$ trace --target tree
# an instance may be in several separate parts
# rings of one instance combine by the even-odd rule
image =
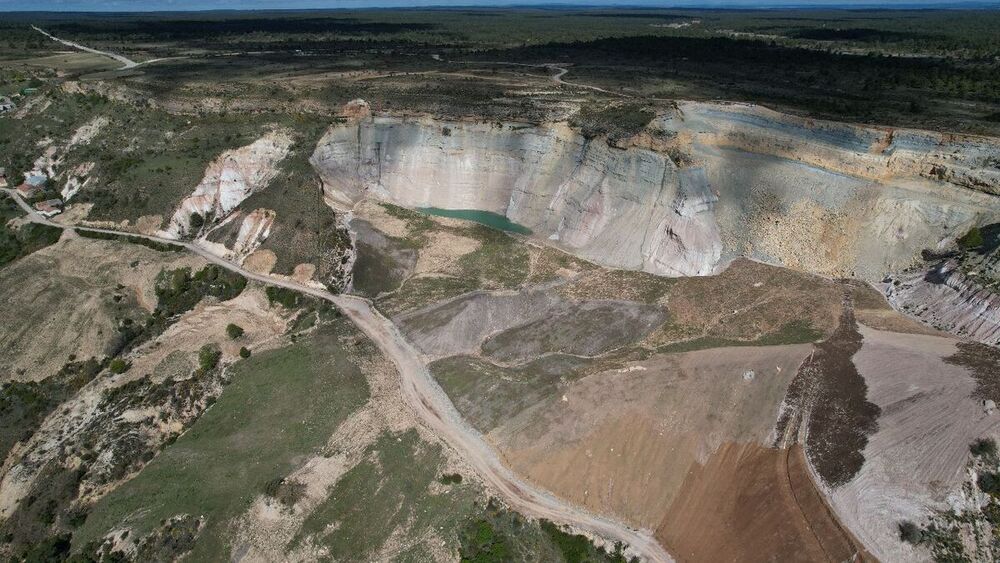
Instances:
[[[216,367],[221,357],[221,351],[211,344],[206,344],[199,350],[199,365],[202,371],[206,372]]]
[[[121,358],[114,358],[109,364],[109,369],[112,373],[119,374],[126,372],[130,366],[126,361]]]
[[[988,456],[992,457],[997,455],[997,443],[991,438],[979,438],[970,445],[970,451],[973,456],[979,457]]]
[[[902,541],[912,544],[917,544],[921,542],[923,538],[923,534],[919,527],[912,522],[907,520],[899,523],[898,526],[900,537]]]
[[[199,232],[203,226],[205,222],[203,216],[196,212],[191,214],[190,219],[190,231],[194,233]]]
[[[231,323],[226,327],[226,332],[230,339],[236,339],[240,337],[244,334],[244,329],[238,325]]]
[[[239,356],[244,359],[248,358],[252,355],[251,354],[250,350],[244,346],[240,348],[239,352]]]
[[[965,249],[972,249],[981,247],[984,243],[984,239],[981,230],[977,227],[972,227],[965,235],[958,239],[958,244]]]

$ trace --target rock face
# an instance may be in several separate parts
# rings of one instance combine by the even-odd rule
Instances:
[[[382,117],[364,118],[330,128],[311,157],[331,204],[347,208],[366,196],[406,206],[481,210],[497,213],[532,230],[533,236],[599,264],[672,276],[710,274],[738,255],[826,275],[854,276],[873,281],[910,266],[921,251],[977,225],[1000,219],[1000,145],[996,141],[912,131],[894,131],[807,120],[748,105],[681,103],[674,112],[659,117],[626,147],[611,147],[602,140],[589,140],[564,125],[491,124]]]
[[[256,191],[265,188],[277,173],[276,165],[287,155],[292,144],[292,138],[288,132],[278,130],[267,134],[249,145],[225,152],[209,165],[202,180],[191,195],[183,200],[165,228],[159,235],[169,238],[179,238],[190,233],[192,214],[197,213],[210,224],[210,218],[220,222],[240,203]]]
[[[945,260],[926,272],[919,270],[899,276],[884,285],[884,293],[894,307],[914,316],[935,327],[993,346],[1000,346],[1000,295],[963,270],[957,260]]]

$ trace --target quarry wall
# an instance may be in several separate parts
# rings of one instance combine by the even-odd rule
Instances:
[[[365,196],[406,206],[485,210],[531,229],[534,237],[605,266],[641,270],[666,276],[705,275],[718,271],[733,257],[744,256],[823,275],[853,276],[872,281],[912,265],[922,249],[939,247],[976,225],[1000,221],[1000,147],[992,140],[915,131],[881,129],[802,119],[749,105],[684,102],[655,119],[644,132],[622,146],[611,146],[602,139],[587,139],[563,123],[537,125],[434,120],[429,118],[366,117],[330,127],[311,158],[332,204],[348,208]]]

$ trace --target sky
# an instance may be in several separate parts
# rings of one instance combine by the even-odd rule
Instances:
[[[888,8],[937,7],[1000,7],[1000,0],[975,0],[959,1],[937,0],[0,0],[0,11],[162,11],[290,9],[348,9],[371,8],[447,6],[484,6],[495,7],[509,5],[579,5],[663,7],[723,7],[746,8],[809,7],[883,7]]]

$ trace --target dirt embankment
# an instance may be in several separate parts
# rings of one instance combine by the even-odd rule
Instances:
[[[754,444],[725,443],[702,465],[695,466],[688,474],[678,496],[657,530],[657,537],[678,561],[847,561],[863,554],[863,549],[840,527],[812,482],[801,447],[796,445],[789,449],[769,448]]]

